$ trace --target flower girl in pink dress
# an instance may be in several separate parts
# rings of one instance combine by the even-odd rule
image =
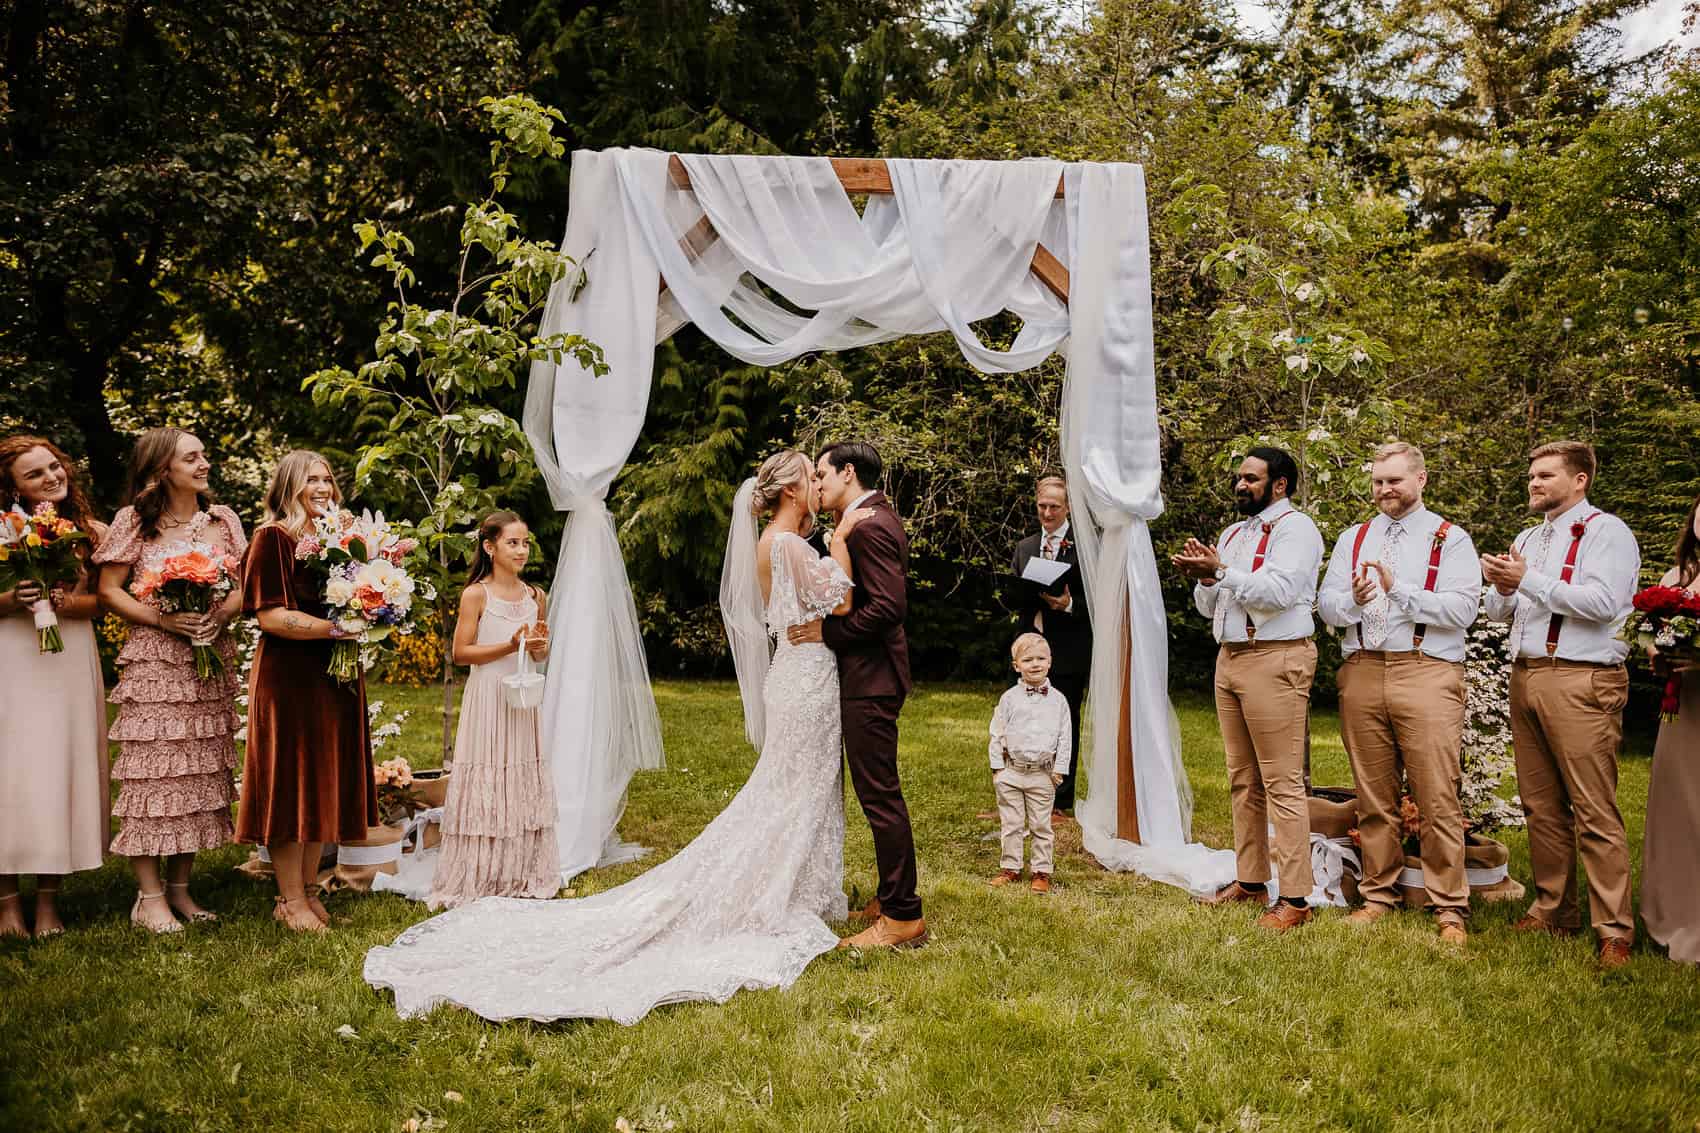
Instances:
[[[555,828],[556,803],[550,770],[542,751],[538,708],[516,708],[504,698],[502,677],[517,673],[522,646],[534,661],[545,660],[549,648],[545,592],[519,578],[530,551],[528,526],[517,514],[501,510],[486,517],[480,525],[474,565],[459,604],[459,618],[453,644],[453,661],[473,667],[462,696],[453,768],[442,823],[442,845],[427,904],[433,909],[450,907],[486,896],[549,898],[557,893],[561,881]]]

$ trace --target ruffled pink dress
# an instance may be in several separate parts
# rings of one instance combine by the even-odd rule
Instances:
[[[228,844],[234,839],[230,807],[235,798],[237,663],[232,635],[222,635],[218,647],[225,660],[225,670],[204,683],[196,678],[191,644],[183,638],[155,627],[131,624],[127,642],[117,658],[122,674],[109,699],[119,710],[108,735],[121,749],[111,773],[122,785],[112,813],[122,822],[110,850],[129,857],[191,853]],[[176,543],[201,541],[240,559],[248,545],[240,520],[230,508],[215,504],[185,525],[146,540],[133,507],[119,511],[92,561],[132,566],[132,576],[163,558]]]

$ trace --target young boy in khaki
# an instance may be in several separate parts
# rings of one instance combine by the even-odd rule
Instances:
[[[989,882],[998,887],[1020,879],[1025,834],[1032,834],[1032,892],[1050,892],[1053,850],[1052,811],[1056,788],[1068,771],[1072,759],[1071,712],[1066,699],[1047,681],[1052,659],[1047,641],[1038,633],[1024,633],[1012,645],[1013,666],[1021,679],[1001,697],[990,724],[989,756],[1001,827],[1001,870]]]

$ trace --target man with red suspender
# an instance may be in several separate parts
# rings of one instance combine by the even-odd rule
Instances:
[[[1403,863],[1399,791],[1402,771],[1421,814],[1420,839],[1425,889],[1443,942],[1464,945],[1469,898],[1464,859],[1464,821],[1459,796],[1462,734],[1466,710],[1464,674],[1465,632],[1477,615],[1482,585],[1480,562],[1469,534],[1424,507],[1422,494],[1428,480],[1423,454],[1412,445],[1397,441],[1377,448],[1370,468],[1377,517],[1343,530],[1334,548],[1317,602],[1323,621],[1343,629],[1344,662],[1338,673],[1342,737],[1350,759],[1358,796],[1363,905],[1347,921],[1365,927],[1402,906],[1398,882]]]
[[[1511,721],[1519,792],[1527,820],[1536,899],[1516,928],[1570,936],[1579,931],[1575,862],[1579,843],[1602,968],[1626,964],[1634,933],[1628,844],[1616,798],[1617,764],[1627,692],[1626,643],[1617,637],[1632,607],[1640,566],[1639,547],[1626,523],[1591,506],[1585,496],[1597,470],[1593,449],[1583,442],[1561,441],[1539,446],[1530,454],[1529,497],[1531,510],[1544,516],[1543,523],[1520,534],[1507,554],[1482,556],[1487,616],[1512,623]]]
[[[1274,825],[1274,858],[1280,899],[1257,923],[1282,933],[1309,920],[1308,898],[1313,889],[1304,770],[1310,693],[1316,662],[1312,610],[1324,544],[1313,521],[1289,502],[1299,474],[1292,456],[1278,448],[1254,448],[1241,464],[1233,482],[1237,509],[1246,518],[1224,530],[1214,546],[1192,538],[1171,562],[1196,582],[1195,607],[1211,620],[1219,648],[1215,674],[1215,695],[1229,775],[1236,855],[1236,881],[1217,891],[1205,903],[1265,902],[1271,872],[1268,827]]]

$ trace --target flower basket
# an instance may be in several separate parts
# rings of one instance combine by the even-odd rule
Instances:
[[[396,874],[403,849],[403,829],[400,825],[381,825],[369,827],[365,839],[339,843],[336,868],[329,882],[324,884],[326,889],[351,889],[363,892],[369,890],[376,873]]]
[[[1467,832],[1465,844],[1465,868],[1471,896],[1486,901],[1520,900],[1525,894],[1524,886],[1508,875],[1509,852],[1504,844],[1483,835]],[[1406,906],[1412,908],[1424,908],[1430,901],[1424,885],[1422,864],[1419,857],[1407,855],[1399,880]]]

